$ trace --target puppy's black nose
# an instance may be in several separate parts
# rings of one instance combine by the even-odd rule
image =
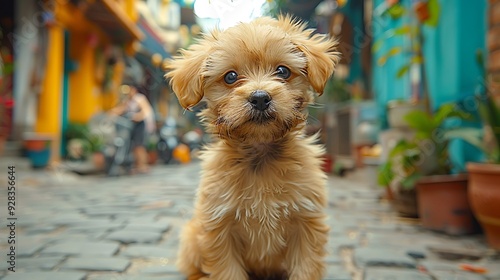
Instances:
[[[261,90],[257,90],[252,93],[250,97],[249,101],[255,109],[262,111],[266,110],[269,106],[271,99],[270,95],[265,91]]]

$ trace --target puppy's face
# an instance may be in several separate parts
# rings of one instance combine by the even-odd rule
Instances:
[[[195,105],[203,98],[207,103],[207,108],[202,114],[210,132],[216,133],[222,138],[243,141],[250,138],[254,142],[270,142],[284,136],[288,132],[301,127],[306,117],[305,108],[313,100],[314,92],[321,93],[327,80],[332,73],[338,57],[335,51],[335,42],[321,35],[312,35],[312,30],[305,30],[305,26],[286,17],[276,20],[269,18],[261,18],[249,23],[243,23],[222,32],[216,31],[202,39],[199,43],[182,52],[181,56],[175,58],[167,67],[171,70],[167,75],[171,80],[171,84],[183,108],[189,108]]]

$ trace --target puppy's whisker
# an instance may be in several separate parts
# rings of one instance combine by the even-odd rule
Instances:
[[[321,122],[317,119],[315,117],[309,116],[307,119],[309,124],[320,124]]]
[[[321,109],[325,108],[325,105],[320,103],[312,103],[308,105],[308,107],[317,109]]]

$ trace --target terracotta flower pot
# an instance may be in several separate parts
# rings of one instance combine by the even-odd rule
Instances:
[[[468,163],[467,165],[467,169],[470,175],[469,178],[469,191],[468,189],[469,198],[473,211],[484,231],[489,244],[493,249],[500,250],[500,164]]]
[[[416,192],[414,188],[406,190],[402,189],[403,188],[399,188],[394,194],[394,199],[393,204],[396,210],[400,216],[410,218],[418,218],[418,205]]]
[[[321,167],[323,171],[323,172],[327,173],[331,173],[333,166],[333,159],[331,155],[327,154],[323,155],[323,161]]]
[[[30,159],[33,168],[43,168],[48,166],[50,160],[52,139],[50,136],[38,134],[26,134],[24,138],[23,146],[26,152],[26,156]]]
[[[475,219],[468,201],[467,190],[468,182],[466,173],[458,175],[446,175],[426,176],[419,180],[416,185],[417,189],[419,216],[423,227],[428,229],[446,233],[452,235],[458,235],[469,234],[477,232],[479,228]]]
[[[51,140],[49,139],[44,139],[42,138],[38,139],[34,138],[36,139],[28,139],[24,140],[24,146],[27,150],[34,151],[40,151],[50,148]]]
[[[106,159],[104,154],[100,152],[95,152],[93,153],[92,154],[92,162],[97,170],[104,170],[106,165]]]
[[[153,151],[148,151],[148,163],[149,165],[153,165],[156,164],[158,158],[158,154],[156,150],[151,150]]]

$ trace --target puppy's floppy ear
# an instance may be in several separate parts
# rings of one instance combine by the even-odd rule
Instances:
[[[333,73],[335,65],[336,65],[339,59],[338,53],[335,50],[336,43],[330,39],[327,39],[325,35],[314,34],[308,41],[301,44],[297,44],[297,47],[305,54],[307,61],[307,76],[310,83],[314,90],[320,95],[322,94],[326,83]]]
[[[203,85],[204,79],[203,74],[205,61],[208,56],[207,46],[201,42],[198,44],[191,45],[189,49],[181,51],[181,54],[177,56],[172,60],[168,61],[165,67],[169,71],[165,76],[166,78],[170,78],[170,84],[182,107],[188,110],[197,104],[203,97]]]
[[[307,76],[310,83],[314,90],[321,95],[323,92],[326,82],[333,73],[335,66],[339,60],[339,54],[336,50],[338,43],[327,35],[321,34],[313,34],[313,29],[307,29],[306,24],[298,21],[289,16],[280,16],[278,19],[278,23],[290,36],[292,43],[296,45],[299,50],[305,55],[307,61],[307,65],[304,71]]]

